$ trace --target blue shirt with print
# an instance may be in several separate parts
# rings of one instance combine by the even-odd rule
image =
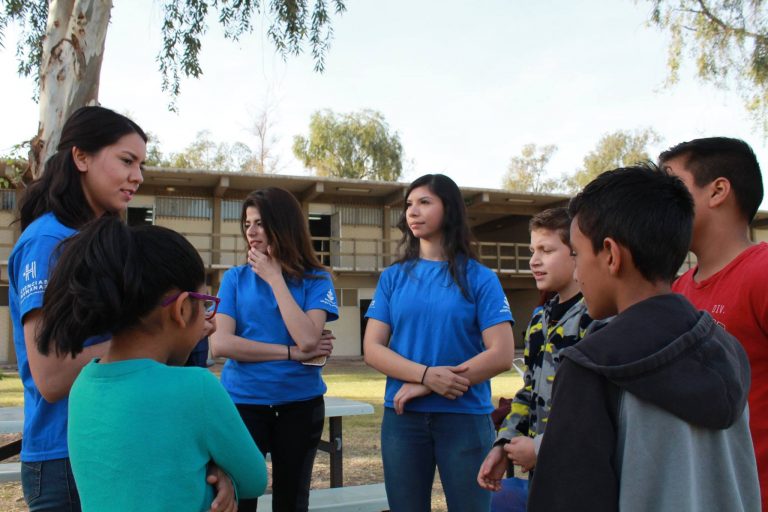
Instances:
[[[23,319],[26,314],[43,306],[43,298],[53,266],[57,258],[57,247],[65,239],[75,234],[76,230],[64,225],[50,212],[32,222],[22,233],[11,253],[8,264],[9,282],[9,303],[18,368],[24,389],[24,421],[21,460],[27,462],[36,462],[68,457],[66,433],[68,400],[63,399],[51,404],[43,398],[33,380],[29,366],[23,328]],[[105,341],[109,335],[87,340],[86,345]]]
[[[244,404],[276,405],[309,399],[325,394],[326,388],[321,376],[322,368],[288,360],[257,362],[242,362],[229,359],[222,370],[221,381],[235,403]],[[223,276],[218,295],[221,299],[218,312],[229,316],[236,321],[235,334],[249,340],[289,346],[295,344],[284,322],[270,285],[253,272],[248,265],[230,268]],[[288,288],[299,307],[304,311],[318,309],[327,312],[327,322],[339,318],[333,282],[326,271],[313,271],[300,281],[287,280]]]
[[[386,269],[381,276],[366,316],[388,324],[391,330],[389,348],[409,360],[429,366],[456,366],[483,352],[485,348],[482,338],[483,330],[503,322],[513,322],[508,302],[498,279],[492,271],[475,260],[469,259],[466,265],[466,286],[470,300],[466,299],[450,275],[447,262],[419,259],[414,262],[398,263]],[[489,380],[472,386],[463,396],[455,400],[450,400],[435,393],[409,401],[405,407],[408,411],[486,414],[493,410]],[[388,376],[385,393],[385,406],[393,408],[393,399],[404,382]]]

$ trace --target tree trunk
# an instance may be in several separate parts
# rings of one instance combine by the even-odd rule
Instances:
[[[97,103],[100,75],[106,36],[112,7],[112,0],[52,0],[49,5],[46,34],[43,40],[42,60],[40,64],[40,93],[39,97],[40,117],[38,134],[32,141],[30,160],[32,173],[35,178],[42,174],[44,162],[55,153],[60,137],[63,124],[74,111],[80,107]]]

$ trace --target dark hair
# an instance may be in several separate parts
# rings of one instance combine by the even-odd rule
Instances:
[[[103,216],[86,225],[81,232],[66,240],[60,246],[61,253],[45,291],[42,324],[37,341],[40,352],[47,355],[52,346],[57,354],[76,354],[82,351],[84,341],[89,337],[110,332],[116,334],[136,326],[142,318],[159,305],[163,296],[171,290],[197,291],[204,282],[205,270],[200,255],[182,235],[170,229],[152,225],[128,227],[115,216]]]
[[[654,282],[660,280],[670,281],[674,279],[688,252],[692,234],[693,212],[693,200],[682,181],[652,164],[648,163],[604,172],[587,185],[570,203],[569,212],[583,234],[591,240],[594,252],[598,253],[602,249],[605,238],[610,237],[626,248],[631,254],[634,265],[646,280]]]
[[[661,153],[659,157],[660,165],[676,157],[685,156],[685,169],[693,175],[695,186],[702,187],[721,177],[727,179],[730,183],[738,205],[747,222],[752,221],[763,199],[763,187],[760,167],[754,152],[746,142],[738,139],[722,137],[713,137],[697,139],[679,144]]]
[[[570,247],[570,228],[571,218],[566,207],[558,207],[545,210],[534,215],[529,222],[529,232],[542,229],[549,230],[557,233],[564,244]]]
[[[411,183],[406,192],[406,200],[397,226],[403,234],[398,246],[399,250],[404,248],[403,256],[397,261],[414,264],[419,257],[419,239],[414,237],[408,226],[406,217],[407,205],[407,199],[414,189],[425,186],[441,200],[443,206],[442,235],[442,248],[447,260],[450,274],[466,299],[471,300],[467,290],[466,275],[466,266],[468,258],[477,259],[475,252],[472,246],[473,238],[469,227],[464,200],[458,187],[453,180],[442,174],[427,174],[417,179]]]
[[[71,149],[76,148],[93,155],[102,149],[115,143],[125,135],[136,133],[146,142],[148,137],[137,124],[126,117],[111,110],[97,106],[86,106],[78,109],[68,118],[63,127],[56,153],[49,158],[45,164],[43,175],[28,186],[19,204],[19,217],[22,231],[37,218],[51,211],[61,223],[72,228],[77,229],[93,218],[94,214],[82,190],[80,173],[75,164]]]
[[[258,209],[263,227],[271,250],[271,256],[280,262],[283,272],[292,279],[297,280],[309,277],[308,273],[312,270],[321,270],[325,269],[318,259],[312,245],[308,224],[298,200],[288,191],[278,187],[270,187],[252,192],[247,196],[242,206],[241,217],[241,231],[247,243],[245,224],[247,208],[254,207]]]

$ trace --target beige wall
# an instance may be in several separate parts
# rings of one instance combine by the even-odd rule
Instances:
[[[754,241],[759,242],[768,242],[768,228],[766,229],[753,229],[752,232]]]
[[[15,241],[14,238],[15,229],[12,227],[8,229],[0,229],[0,261],[7,261]],[[14,213],[2,210],[4,211],[0,211],[0,226],[4,228],[11,225],[11,224],[15,219]],[[3,266],[3,276],[0,276],[0,280],[7,282],[7,275],[5,275],[5,266]]]
[[[349,269],[374,271],[383,267],[383,261],[381,255],[381,228],[376,226],[361,226],[341,225],[341,236],[347,240],[340,243],[339,250],[340,257],[336,266]]]
[[[10,317],[9,307],[5,306],[0,306],[0,364],[7,364],[15,361],[15,357],[12,357],[13,352],[11,348],[13,343],[12,339],[13,333]]]
[[[339,306],[339,319],[327,325],[334,333],[336,337],[334,344],[333,355],[340,356],[357,356],[361,355],[360,348],[361,333],[360,332],[360,313],[359,307],[355,307]]]

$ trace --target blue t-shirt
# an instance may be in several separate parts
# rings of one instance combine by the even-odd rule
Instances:
[[[43,306],[43,298],[50,274],[57,258],[56,250],[60,242],[76,233],[74,229],[64,225],[50,212],[34,220],[22,233],[11,253],[8,264],[9,280],[9,302],[19,374],[24,387],[24,422],[21,461],[35,462],[68,457],[66,436],[67,420],[67,398],[51,404],[43,398],[33,380],[29,366],[22,322],[26,314]],[[107,340],[107,335],[87,341],[86,345]]]
[[[327,389],[322,379],[320,367],[304,365],[295,361],[241,362],[229,359],[222,370],[221,381],[235,403],[246,404],[276,405],[298,401],[308,400],[324,394]],[[224,275],[219,290],[221,301],[218,312],[232,317],[236,323],[235,334],[246,339],[272,344],[295,345],[283,320],[270,285],[253,272],[248,265],[230,268]],[[287,281],[289,290],[299,307],[304,311],[319,309],[327,312],[327,321],[338,319],[338,311],[333,283],[328,272],[314,271],[300,282]]]
[[[414,265],[399,263],[385,269],[381,276],[366,316],[388,324],[391,330],[389,348],[411,361],[430,366],[456,366],[485,351],[481,331],[503,322],[513,322],[508,302],[498,279],[492,271],[475,260],[469,259],[466,266],[467,291],[471,300],[465,298],[451,276],[446,262],[418,259]],[[493,410],[489,380],[472,386],[463,396],[455,400],[450,400],[435,393],[409,401],[406,405],[408,411],[487,414]],[[386,384],[385,406],[393,408],[393,398],[404,382],[388,376]]]

